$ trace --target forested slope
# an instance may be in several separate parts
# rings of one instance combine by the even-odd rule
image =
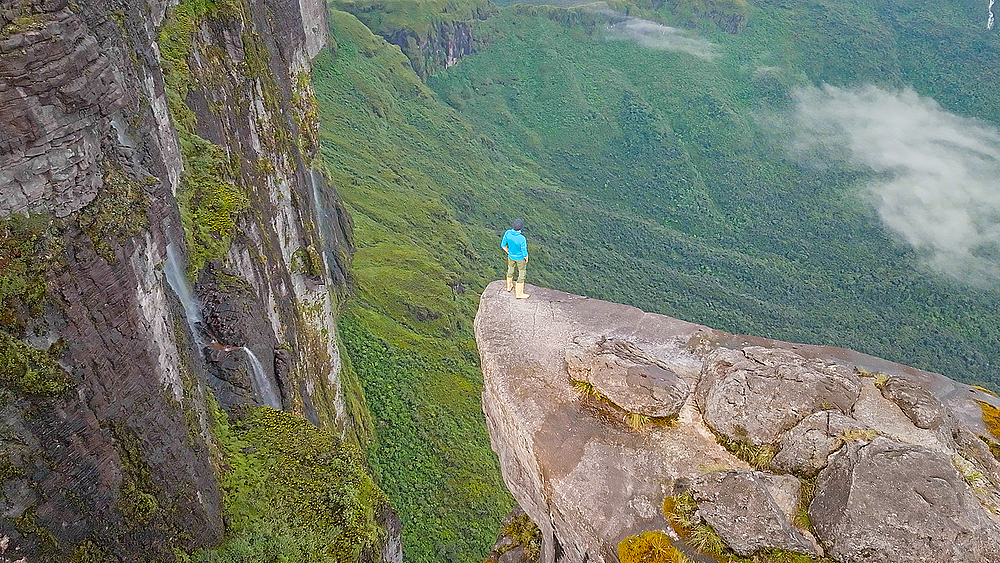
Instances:
[[[397,36],[401,25],[425,33],[429,24],[463,19],[478,51],[421,81],[406,56],[343,11],[331,15],[331,48],[314,64],[324,162],[355,223],[354,285],[356,292],[339,324],[343,345],[368,398],[369,461],[403,520],[406,559],[411,561],[468,560],[483,557],[512,501],[501,484],[477,403],[482,383],[470,324],[485,283],[502,275],[498,237],[514,217],[524,218],[532,257],[528,282],[619,302],[735,332],[852,348],[997,389],[1000,318],[997,286],[951,277],[928,263],[928,248],[915,248],[882,221],[874,187],[896,172],[858,165],[840,147],[825,165],[789,151],[801,100],[839,95],[865,100],[863,86],[896,104],[907,87],[918,102],[967,127],[972,116],[988,131],[998,121],[990,58],[997,54],[998,36],[985,30],[985,15],[957,4],[879,2],[874,6],[827,1],[806,4],[613,2],[614,13],[584,9],[441,3],[415,10],[412,2],[338,2],[386,37]],[[663,31],[657,24],[669,24],[688,31]]]
[[[998,106],[985,58],[998,52],[998,36],[985,30],[985,20],[958,5],[879,3],[874,9],[847,2],[825,2],[814,6],[754,5],[743,32],[732,36],[699,19],[697,33],[687,34],[712,45],[710,56],[640,46],[632,41],[608,41],[607,22],[560,23],[557,9],[514,8],[480,25],[481,31],[498,40],[489,48],[428,81],[440,96],[499,144],[539,165],[541,175],[568,189],[593,198],[596,209],[581,213],[578,232],[568,240],[539,224],[533,235],[556,249],[559,259],[542,264],[560,288],[626,303],[737,332],[850,347],[973,382],[996,385],[1000,377],[996,283],[967,284],[925,267],[921,251],[884,226],[870,200],[869,186],[894,170],[871,171],[834,160],[817,165],[789,155],[786,122],[769,118],[795,111],[797,94],[821,84],[849,87],[873,84],[887,95],[909,86],[955,113],[996,122]],[[679,25],[692,20],[665,8],[643,15]],[[928,25],[952,39],[938,47],[929,41]],[[944,193],[955,188],[944,180],[935,188]]]

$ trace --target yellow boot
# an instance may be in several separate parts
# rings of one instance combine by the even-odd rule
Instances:
[[[518,299],[526,299],[530,296],[524,293],[524,282],[517,282],[515,286],[515,297]]]
[[[511,277],[507,277],[506,280],[506,289],[509,293],[513,287],[513,278]]]

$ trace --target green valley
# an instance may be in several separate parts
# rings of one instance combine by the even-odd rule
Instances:
[[[513,502],[503,485],[479,407],[481,376],[471,324],[485,283],[502,276],[503,257],[496,243],[513,218],[523,217],[531,255],[527,282],[623,303],[737,333],[851,348],[996,389],[1000,388],[1000,293],[995,286],[959,282],[925,266],[924,254],[883,224],[867,190],[886,173],[833,161],[821,168],[790,155],[780,119],[796,107],[798,93],[827,83],[843,88],[872,84],[891,92],[910,87],[956,115],[1000,124],[993,59],[1000,45],[979,13],[955,2],[819,0],[800,5],[768,0],[761,2],[609,2],[610,11],[546,6],[500,6],[466,2],[337,2],[331,14],[331,46],[316,59],[313,75],[321,123],[321,151],[327,174],[353,217],[356,250],[352,265],[354,292],[338,324],[348,367],[362,384],[369,411],[353,413],[368,439],[366,459],[402,520],[406,561],[472,561],[484,558]],[[467,26],[479,51],[421,80],[399,48],[383,40],[403,28],[429,34],[435,23],[458,21]],[[620,28],[632,17],[675,27],[674,32],[653,27],[659,47],[642,46]]]

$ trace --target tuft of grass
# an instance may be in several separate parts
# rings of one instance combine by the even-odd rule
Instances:
[[[725,544],[721,538],[712,527],[706,524],[698,524],[694,528],[690,529],[687,538],[688,543],[700,552],[712,554],[721,554],[725,548]]]
[[[890,377],[888,374],[882,373],[876,373],[874,376],[874,384],[877,388],[881,389],[888,381]]]
[[[793,524],[799,528],[814,533],[814,528],[808,514],[809,505],[815,497],[817,477],[807,479],[799,478],[800,484],[800,495]]]
[[[587,381],[571,379],[571,384],[576,391],[583,397],[600,397],[601,395],[593,384]]]
[[[652,420],[652,417],[634,412],[625,412],[624,419],[625,423],[632,429],[637,431],[641,429]]]
[[[681,551],[674,546],[669,537],[664,532],[657,530],[651,530],[628,537],[618,544],[618,552],[620,563],[690,563],[690,559]]]
[[[871,372],[855,366],[854,371],[858,376],[863,377],[872,378],[876,387],[880,389],[883,387],[890,377],[888,374],[881,372]]]
[[[683,538],[687,536],[694,527],[698,525],[700,520],[695,515],[697,509],[697,505],[690,490],[678,495],[666,497],[663,504],[663,511],[666,518],[676,533]]]
[[[770,467],[770,464],[778,450],[776,446],[770,444],[754,445],[745,440],[731,439],[724,435],[710,428],[715,436],[718,442],[737,458],[743,460],[756,470],[763,471]]]
[[[571,378],[570,383],[584,400],[592,400],[606,409],[620,416],[623,423],[633,430],[640,431],[649,424],[658,424],[670,426],[676,423],[677,417],[655,417],[629,411],[616,404],[602,393],[590,382]]]

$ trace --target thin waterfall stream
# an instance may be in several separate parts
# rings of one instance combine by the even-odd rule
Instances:
[[[195,299],[189,282],[181,266],[181,262],[178,256],[176,245],[172,242],[168,242],[166,249],[167,255],[163,270],[168,284],[177,296],[183,308],[185,317],[196,344],[196,352],[200,358],[204,342],[199,325],[203,320],[199,303]]]
[[[325,271],[330,271],[327,253],[326,234],[326,210],[322,202],[317,180],[317,174],[314,167],[309,169],[315,208],[316,220],[321,243],[320,254],[324,263]]]
[[[252,367],[253,377],[254,383],[262,399],[266,405],[278,410],[282,409],[281,401],[276,389],[268,377],[261,363],[252,351],[246,347],[241,348],[246,354]]]

